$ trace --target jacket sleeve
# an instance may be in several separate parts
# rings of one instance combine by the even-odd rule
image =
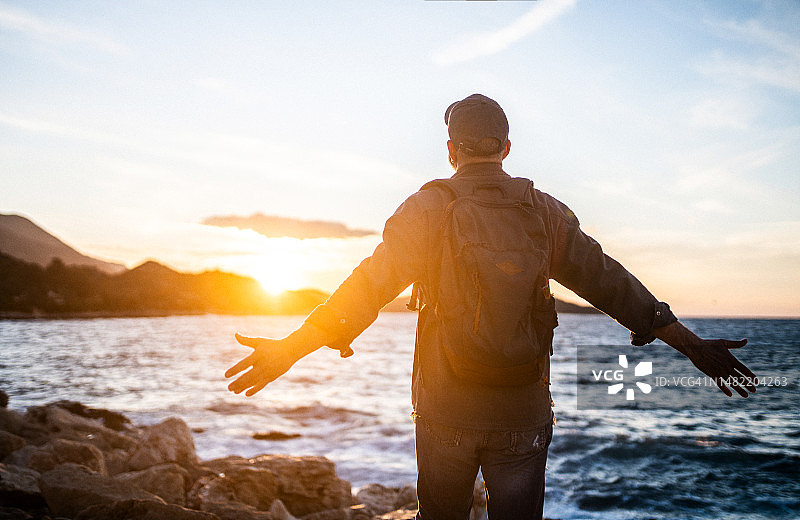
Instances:
[[[651,331],[678,320],[665,302],[658,301],[642,283],[618,262],[604,253],[599,243],[580,229],[578,220],[572,212],[561,203],[551,204],[551,229],[554,237],[551,261],[551,277],[583,298],[631,331],[631,343],[639,346],[652,342],[655,338]]]
[[[375,321],[381,308],[399,295],[405,288],[418,279],[424,268],[425,234],[425,215],[410,198],[387,221],[382,236],[383,240],[376,248],[371,256],[363,260],[329,298],[325,303],[319,306],[307,317],[306,322],[314,325],[323,330],[329,338],[325,345],[340,350],[343,357],[352,353],[350,343]]]

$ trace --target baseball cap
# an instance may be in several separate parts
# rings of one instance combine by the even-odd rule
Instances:
[[[453,103],[448,107],[445,113],[445,121],[450,139],[460,147],[476,155],[489,155],[500,152],[507,142],[509,128],[507,119],[503,110],[497,102],[481,94],[476,93]],[[488,152],[478,153],[476,148],[477,144],[487,138],[495,138],[498,142],[497,149]]]

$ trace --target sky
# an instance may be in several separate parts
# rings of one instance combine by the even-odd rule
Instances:
[[[257,277],[268,290],[309,287],[332,291],[379,242],[384,222],[406,198],[428,180],[453,175],[447,161],[444,110],[451,102],[478,91],[499,101],[509,118],[512,150],[503,167],[511,175],[530,177],[538,188],[562,200],[577,214],[583,228],[680,316],[800,316],[800,4],[792,1],[674,1],[601,2],[574,0],[487,2],[435,1],[365,2],[106,2],[100,1],[0,2],[0,213],[22,214],[84,253],[133,267],[150,258],[187,272],[218,268]],[[207,224],[259,214],[285,222],[297,220],[331,224],[330,237],[267,236],[253,230]],[[578,297],[554,283],[556,295],[573,302]]]

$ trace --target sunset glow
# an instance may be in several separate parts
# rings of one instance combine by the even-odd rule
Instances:
[[[162,8],[92,1],[78,3],[0,2],[0,179],[0,212],[22,214],[85,254],[133,267],[150,258],[191,273],[216,268],[255,277],[269,292],[310,286],[330,293],[378,243],[383,223],[405,199],[430,179],[449,176],[443,110],[453,101],[479,91],[499,101],[508,115],[513,147],[503,166],[510,175],[531,177],[537,187],[569,205],[589,234],[681,315],[800,316],[800,154],[800,7],[794,2],[733,1],[604,3],[575,0],[516,2],[311,3],[300,5],[245,2],[232,9],[214,3],[188,7],[176,2]],[[288,225],[264,234],[208,222],[213,217],[249,217],[258,213]]]

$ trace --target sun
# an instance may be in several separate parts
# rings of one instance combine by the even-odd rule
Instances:
[[[249,275],[259,282],[264,291],[271,295],[278,295],[288,290],[293,290],[305,286],[305,278],[299,271],[296,265],[293,265],[289,258],[283,258],[272,256],[260,255],[255,258],[247,270]]]

